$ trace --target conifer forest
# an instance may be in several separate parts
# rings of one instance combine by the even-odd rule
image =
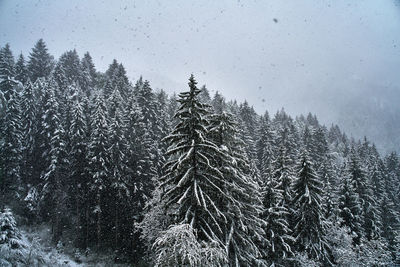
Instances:
[[[227,100],[219,93],[212,94],[189,73],[188,86],[179,93],[167,95],[163,90],[153,90],[151,83],[144,78],[129,80],[124,66],[115,59],[104,73],[97,71],[89,52],[80,58],[76,50],[65,51],[57,60],[50,54],[44,40],[39,39],[27,56],[15,55],[8,44],[3,44],[0,51],[0,87],[1,91],[0,136],[0,266],[88,266],[100,259],[108,266],[393,266],[400,263],[399,213],[400,209],[400,159],[396,152],[381,155],[371,140],[349,138],[337,125],[325,126],[312,113],[290,117],[283,108],[274,113],[257,114],[250,103]],[[43,248],[40,231],[45,232],[52,250]],[[57,254],[67,258],[57,264],[53,262]]]

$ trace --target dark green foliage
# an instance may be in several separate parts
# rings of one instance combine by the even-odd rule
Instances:
[[[54,60],[52,56],[48,53],[48,49],[43,39],[39,39],[35,46],[30,54],[28,62],[28,66],[29,77],[32,82],[35,82],[39,78],[44,78],[49,76],[54,67]]]

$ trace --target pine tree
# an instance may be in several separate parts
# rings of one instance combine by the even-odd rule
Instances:
[[[199,100],[203,103],[210,105],[211,101],[211,97],[210,96],[209,91],[206,86],[207,85],[203,85],[200,89],[201,91],[199,95]]]
[[[86,196],[88,196],[90,183],[88,171],[89,166],[87,157],[88,149],[87,126],[82,105],[82,104],[79,100],[75,100],[74,107],[72,111],[72,119],[70,128],[68,132],[70,136],[71,144],[70,155],[70,169],[71,169],[69,193],[69,202],[72,208],[75,212],[76,220],[76,232],[80,233],[77,238],[76,242],[78,246],[88,247],[89,215],[89,204]]]
[[[258,132],[257,134],[258,138],[256,142],[257,160],[257,166],[260,172],[261,176],[265,179],[266,175],[268,175],[271,171],[270,167],[271,167],[273,156],[274,138],[274,134],[271,128],[268,112],[266,112],[264,116],[261,116],[259,124]]]
[[[0,182],[0,188],[3,198],[5,198],[7,193],[11,190],[16,190],[20,184],[21,180],[20,179],[21,151],[22,148],[21,143],[21,119],[19,102],[20,95],[15,91],[11,91],[10,97],[5,110],[4,125],[1,130],[2,139],[0,145],[1,164],[2,162],[1,171],[3,172],[0,176],[2,179]],[[5,202],[5,199],[1,200]]]
[[[0,51],[0,91],[7,102],[10,98],[14,91],[17,84],[17,82],[15,79],[15,65],[14,58],[11,51],[9,44],[6,44],[5,47],[1,48]]]
[[[29,57],[28,65],[29,77],[32,82],[35,82],[38,78],[47,77],[49,76],[54,67],[54,61],[53,57],[48,53],[48,49],[43,39],[39,39],[32,50]]]
[[[215,181],[215,185],[223,190],[229,198],[220,195],[216,195],[216,205],[226,218],[226,222],[223,226],[223,236],[225,243],[225,248],[229,260],[232,265],[245,264],[256,264],[260,254],[259,250],[255,242],[265,239],[261,228],[265,223],[262,219],[258,218],[262,208],[261,197],[259,193],[258,182],[257,177],[255,177],[244,149],[244,143],[239,137],[237,128],[237,124],[234,120],[232,115],[221,110],[221,113],[213,114],[210,118],[209,135],[213,143],[217,145],[221,152],[214,155],[215,166],[219,169],[223,177],[223,181]]]
[[[25,60],[23,55],[22,52],[19,56],[17,61],[15,65],[15,75],[16,73],[15,79],[19,81],[23,84],[25,84],[28,80],[28,72]]]
[[[90,93],[96,85],[97,81],[97,72],[91,56],[88,51],[86,52],[81,60],[81,66],[83,73],[82,77],[80,78],[84,80],[85,81],[80,80],[80,84],[84,92],[85,92],[88,96]]]
[[[397,237],[399,236],[400,224],[399,214],[395,210],[394,204],[385,193],[382,198],[381,205],[380,205],[382,225],[382,232],[381,234],[383,238],[385,238],[388,243],[388,247],[394,258],[396,257],[396,253],[398,253],[398,246],[399,241]]]
[[[21,233],[17,227],[16,221],[13,214],[9,208],[5,208],[4,210],[0,211],[0,259],[3,259],[13,263],[13,266],[18,266],[24,264],[24,257],[27,252],[26,248],[26,244],[23,242]],[[0,261],[1,264],[5,262]],[[11,264],[8,265],[11,266]]]
[[[66,180],[68,176],[68,160],[65,148],[65,134],[59,112],[58,100],[56,98],[55,93],[57,85],[52,79],[44,85],[44,94],[42,99],[43,103],[38,128],[40,139],[34,142],[33,149],[37,149],[34,144],[40,145],[38,152],[41,158],[35,160],[40,161],[40,165],[36,165],[33,167],[40,167],[35,171],[40,171],[41,184],[40,185],[40,211],[44,219],[51,219],[53,234],[53,240],[58,241],[61,235],[63,227],[61,222],[66,210],[66,200],[64,188],[66,184]],[[36,187],[38,184],[34,184]]]
[[[349,234],[353,235],[353,242],[356,246],[360,244],[361,235],[361,217],[360,219],[361,210],[358,199],[358,195],[355,193],[354,188],[348,176],[345,176],[342,181],[340,193],[338,202],[339,210],[339,215],[343,220],[342,225],[349,227],[350,232]]]
[[[58,242],[61,236],[63,230],[62,219],[62,215],[66,216],[66,209],[67,201],[66,192],[67,180],[69,172],[69,163],[65,146],[65,133],[57,111],[57,103],[55,98],[51,97],[48,104],[45,115],[47,118],[44,120],[49,128],[48,134],[50,134],[50,150],[46,152],[47,156],[50,161],[45,173],[41,176],[43,180],[42,197],[44,201],[42,208],[43,212],[51,211],[51,218],[53,233],[53,241]]]
[[[125,127],[122,115],[124,111],[122,107],[123,102],[119,92],[118,88],[115,88],[113,93],[110,98],[110,106],[109,111],[110,123],[109,148],[110,161],[112,165],[109,170],[109,175],[111,182],[112,207],[114,211],[113,217],[114,217],[113,227],[112,227],[114,234],[114,247],[119,248],[120,244],[120,240],[123,232],[121,230],[121,214],[120,210],[125,210],[125,204],[130,201],[130,194],[125,175],[127,167],[126,164],[126,143],[123,135]]]
[[[160,178],[160,184],[162,204],[165,211],[173,220],[169,224],[188,224],[197,231],[198,236],[198,240],[225,245],[220,237],[223,233],[223,226],[227,219],[220,209],[216,204],[216,197],[221,195],[230,198],[223,190],[215,184],[224,180],[221,173],[215,166],[211,165],[214,157],[219,151],[215,144],[214,144],[207,139],[207,130],[208,122],[206,118],[208,112],[205,106],[199,102],[198,97],[200,91],[196,86],[197,83],[192,75],[189,80],[189,91],[179,94],[179,100],[180,106],[175,116],[179,119],[179,123],[170,135],[164,139],[171,144],[166,154],[168,158],[165,168],[165,175]]]
[[[110,161],[107,149],[109,134],[108,127],[109,123],[106,118],[107,111],[102,93],[97,93],[95,100],[95,105],[92,116],[91,129],[92,132],[90,141],[88,154],[89,158],[89,166],[91,178],[90,187],[90,193],[94,200],[92,213],[96,214],[96,245],[100,247],[103,233],[103,229],[102,229],[104,222],[102,221],[106,211],[106,204],[104,200],[106,190],[108,189],[110,180],[109,175]]]
[[[373,198],[373,191],[369,180],[366,174],[366,171],[361,164],[360,160],[354,149],[351,150],[348,172],[350,179],[355,190],[358,195],[360,203],[361,211],[360,218],[362,222],[362,226],[367,239],[369,240],[374,239],[379,237],[379,213],[376,208],[376,204]]]
[[[290,214],[287,208],[283,206],[283,198],[282,191],[279,189],[280,185],[274,178],[268,175],[264,179],[264,184],[262,188],[263,204],[264,212],[260,215],[266,222],[266,226],[264,227],[267,243],[260,245],[263,249],[263,255],[269,266],[273,265],[274,266],[285,265],[285,260],[293,254],[292,247],[291,247],[294,240],[291,234],[290,224],[287,219]]]
[[[271,174],[274,180],[276,180],[278,184],[278,188],[282,193],[283,197],[282,204],[290,213],[291,211],[290,205],[292,202],[292,186],[294,177],[293,176],[293,171],[289,163],[290,160],[287,154],[285,147],[281,145],[279,151],[277,158],[272,162],[272,170]]]
[[[37,112],[37,100],[34,95],[33,86],[31,82],[27,82],[23,88],[21,99],[21,124],[22,126],[21,130],[22,156],[21,177],[24,184],[35,184],[34,177],[34,170],[33,170],[35,158],[34,157],[34,151],[37,132],[37,125],[38,121],[36,120]]]
[[[54,70],[55,77],[59,86],[62,91],[66,90],[66,88],[74,83],[80,83],[83,79],[83,74],[81,65],[79,57],[76,50],[68,51],[62,54],[57,63]]]
[[[295,222],[294,231],[294,235],[298,251],[305,251],[310,258],[317,259],[323,262],[330,263],[329,249],[329,245],[326,239],[326,222],[324,216],[324,209],[322,205],[322,195],[324,195],[321,181],[314,170],[306,153],[304,151],[298,168],[298,175],[293,186],[293,204],[296,209],[294,221]]]

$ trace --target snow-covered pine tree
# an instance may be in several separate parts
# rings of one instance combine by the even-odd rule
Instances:
[[[224,248],[225,244],[221,238],[227,218],[217,205],[217,198],[223,197],[231,199],[217,183],[224,182],[222,174],[213,164],[215,156],[220,153],[219,148],[207,138],[207,128],[209,123],[207,119],[208,113],[205,105],[199,102],[198,97],[200,90],[196,87],[197,83],[192,75],[189,80],[189,86],[190,90],[179,94],[179,100],[180,106],[175,116],[179,122],[170,135],[164,138],[170,145],[166,155],[168,159],[165,165],[165,175],[160,178],[161,204],[166,216],[172,217],[169,225],[176,224],[189,224],[197,233],[198,241],[215,242]]]
[[[15,191],[19,187],[21,182],[20,177],[21,153],[22,146],[21,145],[21,125],[20,96],[15,90],[12,90],[9,95],[9,99],[6,106],[5,112],[5,116],[3,120],[3,126],[0,133],[2,137],[0,144],[0,161],[1,165],[0,170],[2,171],[0,185],[0,190],[3,198],[5,198],[10,191]],[[4,204],[5,199],[3,199]]]
[[[15,79],[15,64],[13,55],[11,50],[9,44],[6,44],[4,48],[0,48],[0,93],[1,93],[7,102],[10,98],[14,91],[16,86],[18,83]]]
[[[347,226],[351,232],[350,233],[353,237],[353,241],[354,245],[359,245],[362,234],[361,225],[361,219],[360,215],[361,213],[361,209],[359,203],[358,197],[352,184],[349,178],[346,174],[342,179],[339,198],[338,201],[339,212],[339,216],[343,219],[342,226]]]
[[[394,204],[390,198],[384,193],[380,206],[381,216],[382,225],[381,223],[381,236],[386,239],[388,244],[388,248],[392,255],[393,259],[399,260],[399,241],[398,237],[400,233],[400,219],[398,212],[396,212]]]
[[[375,239],[379,237],[379,226],[380,222],[379,217],[379,211],[377,210],[375,201],[373,197],[373,192],[369,177],[368,177],[365,169],[361,162],[359,157],[357,153],[353,147],[350,153],[350,160],[348,166],[348,174],[351,182],[358,196],[360,202],[361,212],[360,217],[363,229],[365,236],[368,240]]]
[[[45,214],[51,218],[53,234],[53,240],[57,243],[63,231],[62,216],[66,216],[67,187],[67,179],[69,175],[69,163],[65,143],[65,132],[60,117],[58,103],[54,94],[54,90],[55,82],[49,84],[46,91],[49,95],[48,101],[45,105],[42,124],[45,131],[43,134],[47,137],[48,145],[45,151],[46,156],[45,160],[47,164],[45,169],[41,176],[43,180],[41,194],[41,206],[42,214]]]
[[[95,87],[97,78],[97,72],[91,56],[89,53],[90,52],[86,52],[81,60],[81,64],[82,68],[86,75],[86,76],[90,78],[88,79],[90,88],[92,89]],[[88,93],[90,92],[85,92]]]
[[[173,116],[175,115],[177,110],[178,110],[178,103],[177,98],[175,93],[173,93],[169,98],[167,110],[168,116],[168,122],[169,120],[170,128],[172,129],[178,124],[178,120]]]
[[[292,186],[294,178],[293,170],[290,165],[290,158],[288,157],[286,148],[282,145],[280,145],[278,154],[272,163],[272,168],[271,175],[273,180],[277,181],[278,186],[277,189],[281,191],[283,196],[282,204],[287,210],[291,215],[292,209],[291,205],[292,201]]]
[[[288,219],[289,213],[287,208],[283,206],[283,195],[276,177],[272,177],[270,174],[266,173],[264,177],[262,189],[263,209],[261,216],[266,222],[264,229],[266,240],[265,244],[261,244],[263,257],[269,266],[284,266],[286,262],[286,259],[292,255],[292,245],[294,240]]]
[[[26,64],[25,59],[22,53],[19,56],[17,61],[15,65],[15,79],[24,84],[28,81],[28,72]]]
[[[11,265],[4,265],[7,266],[19,266],[25,263],[24,261],[24,257],[27,252],[26,244],[22,241],[22,237],[20,232],[17,226],[14,216],[12,212],[9,208],[5,208],[4,210],[0,211],[0,260],[6,260]],[[5,262],[0,261],[0,265]]]
[[[127,170],[126,149],[127,148],[126,141],[123,135],[125,127],[123,117],[124,112],[122,99],[119,90],[116,86],[109,100],[109,116],[110,124],[109,143],[108,147],[110,159],[110,163],[109,174],[111,186],[110,191],[109,200],[110,215],[112,213],[113,221],[109,223],[111,227],[108,227],[113,230],[113,245],[116,250],[121,246],[121,238],[124,233],[121,228],[121,218],[125,213],[120,211],[127,209],[126,203],[130,203],[130,192],[128,187],[126,174]]]
[[[237,120],[241,129],[241,139],[245,142],[246,146],[245,147],[248,157],[251,161],[256,159],[256,150],[255,146],[256,138],[256,133],[258,117],[252,106],[251,108],[246,100],[244,103],[239,106],[239,111]]]
[[[35,82],[38,78],[47,77],[49,76],[54,67],[54,61],[53,57],[48,53],[48,49],[43,39],[39,39],[32,50],[29,56],[28,66],[29,77],[32,82]]]
[[[161,147],[164,146],[160,143],[161,137],[167,134],[162,132],[159,114],[158,107],[153,90],[152,90],[148,81],[144,81],[140,78],[133,89],[133,91],[136,97],[136,101],[138,106],[141,111],[142,116],[140,122],[143,126],[139,127],[139,132],[144,127],[146,132],[147,138],[150,139],[146,149],[148,152],[146,156],[151,160],[152,167],[151,168],[156,170],[157,174],[161,174],[162,164],[166,161],[161,153]],[[143,171],[149,170],[146,167]]]
[[[266,113],[260,118],[258,131],[257,134],[256,148],[257,156],[257,165],[259,172],[260,170],[261,180],[266,179],[266,175],[269,175],[271,171],[270,167],[272,163],[273,157],[274,137],[274,133],[271,127],[269,116],[268,112],[264,112]]]
[[[37,159],[34,153],[37,146],[38,126],[37,115],[37,103],[38,99],[35,97],[32,83],[28,80],[23,88],[21,99],[21,139],[22,149],[21,153],[22,158],[21,165],[21,179],[23,184],[23,188],[28,192],[24,197],[29,196],[29,197],[25,199],[29,213],[31,216],[38,201],[37,201],[31,197],[35,196],[38,188],[34,187],[40,183],[39,177],[35,175],[34,165]]]
[[[222,237],[225,243],[225,247],[228,258],[231,265],[255,265],[261,254],[256,244],[264,239],[262,228],[266,223],[258,217],[262,209],[262,203],[259,191],[257,177],[254,177],[246,154],[244,148],[244,143],[239,137],[237,128],[237,124],[234,120],[232,115],[219,109],[210,118],[209,135],[212,142],[217,145],[222,153],[216,153],[214,156],[215,165],[222,174],[223,180],[217,180],[214,182],[217,187],[222,189],[226,196],[220,194],[214,195],[215,203],[224,216],[225,220],[222,226],[223,233]]]
[[[297,251],[306,252],[310,258],[329,264],[330,262],[330,249],[326,237],[326,223],[324,215],[324,208],[322,204],[322,196],[324,195],[322,182],[313,168],[306,151],[303,151],[298,167],[297,179],[294,181],[293,188],[293,205],[296,210],[294,216],[294,236],[296,241]]]
[[[211,99],[209,91],[206,86],[207,85],[203,85],[200,89],[201,91],[199,95],[199,98],[200,102],[204,103],[208,105],[212,104],[211,103]]]
[[[93,210],[89,213],[95,214],[95,230],[96,244],[98,247],[102,244],[104,221],[103,223],[103,218],[107,209],[104,199],[106,191],[109,189],[110,181],[109,173],[110,163],[109,153],[107,149],[109,137],[109,131],[108,127],[109,123],[107,119],[107,110],[104,98],[101,92],[97,92],[94,102],[95,102],[95,106],[93,110],[91,126],[91,134],[88,147],[89,149],[88,153],[89,161],[89,172],[91,177],[89,185],[90,195],[89,199],[92,199],[91,206]]]
[[[76,241],[77,246],[87,247],[88,245],[89,204],[86,198],[87,198],[89,191],[89,183],[90,185],[88,170],[88,160],[87,156],[88,150],[87,125],[81,101],[76,99],[73,107],[71,125],[68,134],[70,135],[71,147],[69,154],[71,174],[70,176],[69,197],[69,202],[73,213],[76,217],[76,232],[78,233]]]

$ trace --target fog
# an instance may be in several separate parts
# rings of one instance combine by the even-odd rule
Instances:
[[[400,12],[400,1],[389,0],[347,1],[342,0],[328,1],[181,1],[34,1],[21,1],[1,0],[0,5],[0,46],[8,42],[15,53],[22,52],[26,57],[38,38],[43,38],[52,54],[57,57],[67,50],[75,48],[81,56],[89,50],[99,71],[104,71],[114,58],[123,63],[132,81],[142,75],[151,82],[153,88],[162,88],[169,92],[185,90],[190,72],[196,76],[200,84],[206,84],[211,92],[219,91],[229,99],[246,100],[261,114],[267,109],[272,114],[283,106],[292,116],[302,113],[314,112],[324,124],[337,123],[352,136],[359,137],[365,135],[377,144],[381,151],[400,150]]]

